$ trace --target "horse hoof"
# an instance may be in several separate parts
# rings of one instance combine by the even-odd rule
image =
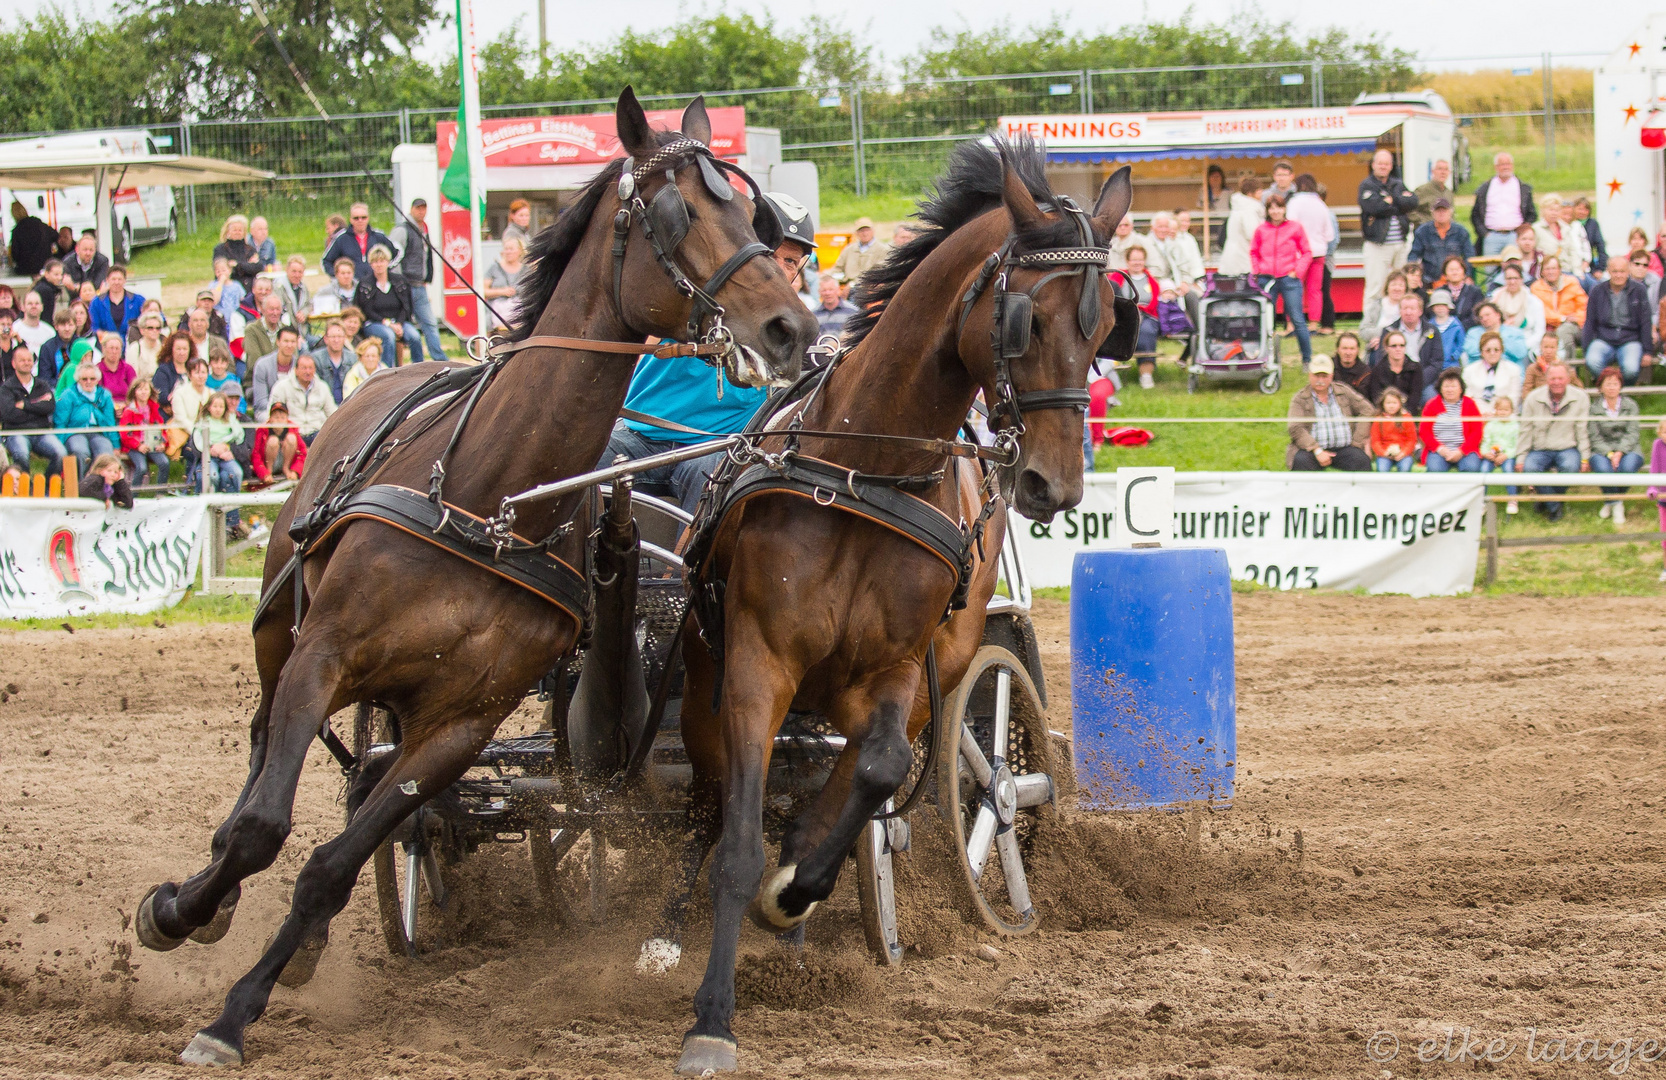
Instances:
[[[236,888],[223,899],[210,923],[192,932],[188,937],[190,941],[206,945],[216,943],[228,933],[240,896],[240,888]]]
[[[681,956],[681,945],[668,939],[655,937],[643,942],[635,968],[638,974],[650,976],[664,976],[677,967]]]
[[[182,1064],[218,1067],[231,1066],[240,1066],[243,1062],[243,1056],[240,1051],[222,1040],[203,1032],[198,1032],[179,1056],[179,1060]]]
[[[322,936],[304,942],[294,953],[276,980],[279,984],[292,989],[299,988],[311,981],[328,942],[327,930]],[[269,949],[276,935],[266,943]]]
[[[789,914],[782,909],[779,902],[780,895],[793,880],[796,869],[796,863],[778,868],[774,874],[760,889],[748,908],[748,915],[759,928],[774,934],[781,934],[792,930],[804,923],[817,906],[817,902],[811,902],[802,913],[795,916]]]
[[[714,1036],[692,1035],[685,1038],[682,1053],[676,1071],[679,1076],[709,1076],[719,1073],[736,1071],[738,1067],[736,1043],[732,1040]]]
[[[142,946],[153,951],[164,952],[176,949],[186,941],[185,937],[173,938],[160,931],[155,922],[153,907],[154,899],[161,886],[153,886],[145,895],[138,906],[134,920],[134,927],[137,938]]]

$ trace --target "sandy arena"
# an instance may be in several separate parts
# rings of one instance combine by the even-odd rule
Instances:
[[[1239,799],[1188,835],[1183,816],[1066,818],[1032,879],[1045,919],[1036,936],[996,944],[941,914],[947,896],[904,867],[904,925],[918,946],[895,973],[869,964],[848,887],[812,923],[805,971],[793,970],[766,935],[746,930],[737,1024],[742,1068],[760,1076],[933,1077],[1172,1077],[1454,1075],[1473,1061],[1419,1063],[1419,1041],[1437,1037],[1440,1057],[1492,1049],[1494,1075],[1598,1074],[1603,1065],[1528,1065],[1525,1041],[1578,1033],[1603,1040],[1661,1038],[1666,793],[1661,768],[1666,622],[1655,599],[1405,599],[1254,594],[1238,596]],[[201,1076],[172,1062],[275,929],[302,860],[340,825],[340,775],[317,747],[302,784],[293,836],[276,866],[246,884],[236,924],[222,943],[154,955],[136,947],[128,920],[147,885],[195,872],[244,775],[253,692],[251,643],[243,625],[8,633],[0,751],[0,1076]],[[670,1077],[704,961],[710,926],[697,917],[682,966],[666,981],[643,981],[630,968],[659,898],[649,882],[600,929],[561,932],[534,916],[524,846],[498,849],[463,867],[478,878],[455,944],[418,963],[386,956],[367,868],[310,986],[276,990],[268,1014],[249,1031],[245,1075],[299,1077]],[[1057,728],[1068,726],[1065,605],[1038,606]],[[1659,1069],[1632,1059],[1630,1075]]]

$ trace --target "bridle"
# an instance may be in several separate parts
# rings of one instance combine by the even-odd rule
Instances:
[[[1058,277],[1080,276],[1081,284],[1077,307],[1077,324],[1084,338],[1096,346],[1100,342],[1096,335],[1101,319],[1100,287],[1110,250],[1095,243],[1089,216],[1069,197],[1059,196],[1054,204],[1038,204],[1042,210],[1060,210],[1076,227],[1079,245],[1013,255],[1017,234],[1010,234],[1000,248],[986,259],[977,277],[962,298],[962,308],[957,335],[963,334],[972,308],[993,282],[994,327],[992,337],[997,393],[989,414],[990,427],[1023,434],[1023,412],[1068,408],[1086,411],[1091,397],[1085,388],[1064,388],[1017,393],[1012,380],[1011,363],[1029,353],[1034,297],[1043,286]],[[1009,275],[1014,268],[1058,267],[1046,273],[1027,291],[1017,292],[1008,290]]]

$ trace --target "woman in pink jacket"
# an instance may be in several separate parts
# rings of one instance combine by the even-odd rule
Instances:
[[[1307,274],[1314,259],[1306,231],[1301,224],[1286,219],[1286,197],[1275,193],[1267,202],[1267,220],[1258,227],[1252,239],[1250,256],[1252,271],[1275,298],[1283,297],[1285,312],[1293,325],[1305,368],[1311,359],[1311,345],[1304,301]]]

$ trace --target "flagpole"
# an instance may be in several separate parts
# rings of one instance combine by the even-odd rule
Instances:
[[[459,31],[460,118],[462,122],[459,137],[468,160],[470,245],[474,255],[471,261],[472,284],[477,294],[484,295],[484,270],[480,244],[483,233],[483,215],[485,195],[485,167],[481,128],[478,69],[478,55],[473,18],[473,0],[457,0]],[[478,324],[480,333],[489,332],[488,312],[480,309]]]

